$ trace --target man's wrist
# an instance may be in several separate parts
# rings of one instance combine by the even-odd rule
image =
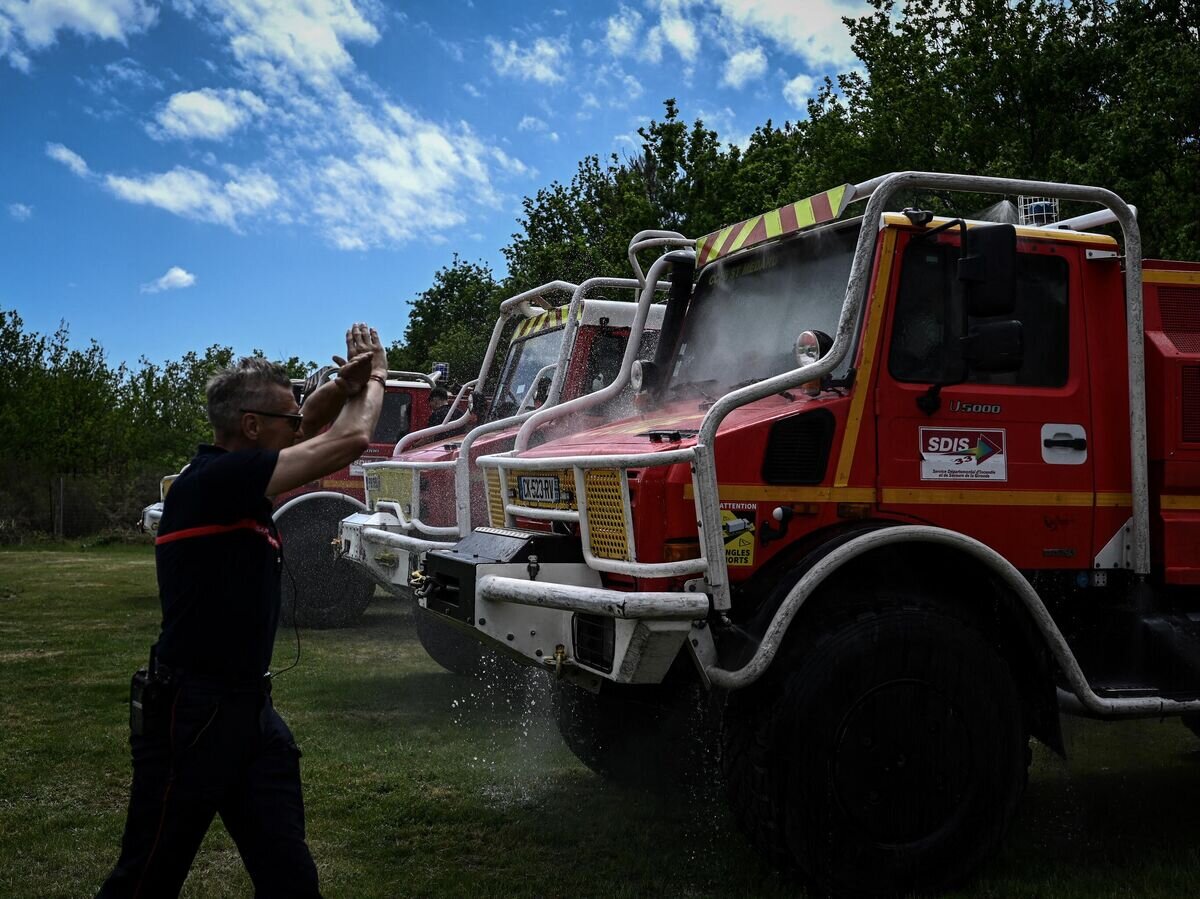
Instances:
[[[373,381],[379,383],[381,387],[386,387],[386,376],[375,372],[368,376],[368,382]]]
[[[333,381],[339,389],[344,398],[351,398],[361,391],[363,385],[353,384],[350,379],[338,377]]]

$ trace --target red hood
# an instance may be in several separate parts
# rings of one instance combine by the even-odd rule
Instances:
[[[453,435],[442,440],[433,442],[416,448],[409,449],[402,453],[391,457],[391,461],[422,462],[449,461],[457,460],[464,435]],[[513,427],[486,434],[471,445],[471,458],[486,454],[504,452],[512,448],[517,429]]]
[[[549,441],[522,453],[523,457],[550,457],[579,455],[669,451],[693,446],[707,409],[700,409],[696,398],[675,402],[631,417]],[[813,399],[798,392],[792,392],[793,400],[778,395],[765,398],[731,412],[722,423],[720,433],[723,438],[730,432],[765,421],[786,417],[801,411],[826,406],[843,398],[829,393]]]

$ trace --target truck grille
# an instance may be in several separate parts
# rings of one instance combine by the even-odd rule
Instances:
[[[613,469],[591,469],[586,471],[584,480],[590,551],[595,557],[612,560],[631,561],[628,536],[626,532],[625,504],[620,471]]]
[[[486,483],[489,524],[493,527],[505,527],[505,500],[502,493],[500,475],[499,470],[487,467],[484,471]]]
[[[389,468],[369,470],[366,480],[368,508],[374,510],[379,501],[395,502],[411,516],[414,505],[414,472],[410,469]]]
[[[1180,352],[1191,354],[1200,353],[1200,289],[1185,287],[1160,287],[1159,292],[1159,301],[1164,332]]]
[[[589,614],[575,613],[573,620],[574,654],[577,661],[593,669],[607,673],[612,672],[615,646],[615,623],[613,619]]]

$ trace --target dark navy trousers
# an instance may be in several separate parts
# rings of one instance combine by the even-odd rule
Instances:
[[[256,897],[320,897],[317,872],[306,842],[299,765],[300,752],[290,731],[271,703],[269,692],[256,689],[234,690],[186,680],[148,711],[143,735],[132,735],[133,785],[120,858],[97,897],[136,897],[142,899],[177,896],[214,815],[219,814],[241,855],[253,883]]]

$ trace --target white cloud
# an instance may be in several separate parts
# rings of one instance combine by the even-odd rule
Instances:
[[[8,205],[8,212],[13,219],[20,222],[26,221],[32,217],[33,213],[33,207],[29,205],[17,202]]]
[[[129,35],[145,31],[156,22],[157,7],[141,0],[0,0],[0,57],[7,57],[10,64],[22,71],[30,71],[29,53],[44,50],[56,43],[60,31],[71,31],[83,37],[115,40],[124,43]]]
[[[870,4],[861,0],[808,0],[802,3],[791,0],[711,0],[721,17],[732,26],[768,38],[784,50],[807,60],[812,68],[825,67],[845,67],[855,60],[849,35],[841,18],[864,15],[872,11]]]
[[[690,20],[678,15],[664,16],[660,25],[662,33],[666,40],[684,60],[689,62],[694,61],[698,53],[700,44],[695,27]]]
[[[139,177],[127,177],[110,174],[105,176],[104,185],[117,197],[135,204],[153,206],[186,218],[238,228],[239,219],[263,213],[280,199],[279,187],[271,176],[257,171],[237,173],[222,185],[201,172],[183,167],[176,167],[170,171]]]
[[[528,131],[543,132],[547,130],[548,126],[543,120],[533,116],[526,115],[518,122],[517,131]]]
[[[88,175],[89,171],[87,164],[81,156],[63,145],[58,143],[46,143],[46,152],[49,157],[63,164],[77,176],[84,177]]]
[[[608,18],[605,23],[605,43],[611,53],[616,56],[622,56],[630,52],[640,32],[642,21],[642,15],[622,4],[615,15]]]
[[[482,92],[471,83],[467,82],[462,85],[464,91],[473,98],[479,99],[484,96]]]
[[[222,139],[235,146],[253,115],[270,115],[265,154],[255,162],[229,167],[225,144],[212,143],[204,154],[189,149],[186,161],[147,171],[90,171],[82,158],[62,145],[47,145],[46,153],[82,177],[92,177],[116,198],[239,231],[268,221],[314,230],[336,247],[358,250],[438,239],[446,231],[479,220],[486,210],[503,208],[512,199],[500,190],[505,180],[536,178],[536,170],[478,135],[465,122],[427,119],[392,100],[386,89],[356,67],[350,46],[378,42],[380,24],[390,19],[386,5],[375,0],[178,0],[175,7],[225,43],[223,72],[235,86],[178,92],[158,109],[151,130],[158,137]],[[495,64],[514,77],[549,83],[563,79],[567,40],[539,38],[526,48],[492,41]],[[489,82],[484,72],[462,89],[480,97]]]
[[[457,42],[439,39],[439,43],[448,56],[456,62],[463,62],[464,58],[464,53],[463,46]]]
[[[220,18],[222,28],[230,36],[230,47],[236,59],[252,68],[258,65],[277,67],[315,86],[325,87],[335,85],[335,75],[353,70],[355,64],[344,44],[354,42],[373,45],[381,37],[378,29],[351,0],[305,0],[299,3],[288,0],[196,0]],[[383,12],[373,4],[359,4],[380,16]]]
[[[553,39],[538,37],[529,47],[521,47],[514,41],[501,42],[491,38],[486,39],[491,52],[492,64],[498,74],[516,77],[522,80],[533,81],[545,84],[555,84],[564,81],[565,58],[568,47],[565,38]]]
[[[99,70],[90,79],[78,78],[76,80],[97,95],[106,95],[114,92],[119,88],[130,88],[141,91],[162,89],[162,81],[147,71],[138,60],[128,57],[109,63]]]
[[[785,100],[792,106],[798,110],[805,111],[807,107],[807,102],[814,94],[816,86],[816,80],[811,76],[804,74],[799,74],[785,83],[782,90]]]
[[[266,104],[251,91],[230,89],[218,90],[207,88],[199,90],[175,93],[157,113],[156,122],[148,126],[147,131],[157,139],[199,139],[222,140],[254,117],[266,113]]]
[[[178,266],[173,266],[163,275],[154,281],[142,285],[140,289],[142,293],[156,293],[168,290],[181,289],[193,286],[197,280],[195,275]]]
[[[762,77],[767,72],[767,61],[766,56],[762,48],[757,46],[737,52],[728,58],[724,67],[721,83],[735,89],[740,89],[751,81]]]
[[[647,61],[654,63],[661,61],[663,44],[669,45],[687,63],[695,62],[700,49],[700,39],[697,27],[689,16],[691,8],[699,5],[698,0],[647,0],[647,5],[659,14],[658,21],[648,34],[641,56]]]
[[[419,117],[400,106],[387,103],[380,118],[363,106],[349,106],[343,112],[353,152],[325,158],[320,164],[303,167],[304,201],[319,227],[337,248],[362,249],[420,238],[429,239],[432,232],[446,230],[478,217],[478,206],[499,208],[500,196],[491,184],[494,170],[517,177],[530,171],[521,161],[481,141],[465,122],[446,127]]]

